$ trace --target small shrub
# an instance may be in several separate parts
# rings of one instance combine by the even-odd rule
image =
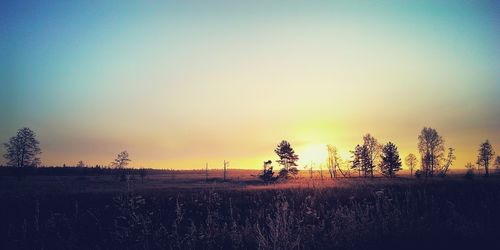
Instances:
[[[422,171],[420,170],[416,170],[415,172],[415,176],[416,178],[420,178],[422,175]]]
[[[274,176],[273,166],[271,165],[272,161],[270,160],[264,162],[264,166],[263,171],[257,176],[265,182],[269,182],[274,181],[278,178]]]
[[[474,178],[474,174],[475,175],[473,170],[471,169],[469,169],[465,172],[467,173],[463,176],[467,179],[469,179],[469,180]]]
[[[278,176],[279,179],[284,179],[295,178],[298,174],[299,170],[295,167],[290,167],[287,169],[283,168],[279,171]]]

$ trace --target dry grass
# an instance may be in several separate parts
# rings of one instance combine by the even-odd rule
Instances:
[[[149,176],[143,184],[139,178],[128,182],[119,182],[113,176],[83,177],[30,177],[21,181],[8,177],[0,178],[0,236],[0,249],[263,249],[399,249],[485,247],[495,243],[494,239],[500,220],[500,178],[466,180],[460,176],[447,178],[421,179],[396,178],[391,180],[382,178],[366,179],[354,178],[335,181],[303,178],[284,183],[266,185],[255,180],[251,173],[232,175],[229,183],[223,183],[217,178],[211,178],[208,182],[193,173],[175,176]]]

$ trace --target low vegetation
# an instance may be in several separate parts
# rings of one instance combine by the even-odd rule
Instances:
[[[148,176],[145,183],[132,179],[126,183],[117,181],[112,177],[63,177],[31,176],[21,181],[5,176],[0,179],[0,220],[0,248],[6,249],[286,249],[373,249],[383,245],[385,249],[414,249],[478,247],[494,243],[500,219],[500,179],[495,178],[468,180],[460,176],[446,179],[386,179],[340,178],[334,183],[317,179],[311,185],[306,178],[300,178],[281,184],[265,185],[254,183],[249,179],[237,183],[233,175],[232,181],[226,183],[215,180],[205,184],[200,174],[200,178],[196,179],[180,179],[172,180],[166,176]]]

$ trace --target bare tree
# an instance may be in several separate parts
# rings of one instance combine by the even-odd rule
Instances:
[[[466,173],[465,176],[468,180],[469,179],[473,178],[474,174],[474,165],[470,162],[468,162],[465,166],[466,169]]]
[[[378,142],[376,138],[374,138],[371,134],[367,133],[363,138],[364,144],[363,142],[364,152],[362,160],[363,159],[366,176],[368,176],[368,175],[372,177],[374,176],[374,169],[378,162],[382,147]]]
[[[227,169],[229,165],[229,162],[224,160],[223,167],[223,177],[224,183],[227,179]]]
[[[129,163],[131,160],[129,159],[129,155],[127,151],[123,151],[118,154],[116,159],[110,164],[117,169],[122,169],[126,167]]]
[[[349,161],[342,159],[343,158],[339,156],[338,161],[337,163],[339,172],[341,173],[343,177],[351,177],[351,169],[349,165]]]
[[[444,151],[444,142],[443,138],[439,135],[435,129],[428,127],[424,127],[418,137],[419,142],[418,147],[421,157],[422,170],[426,176],[433,176],[435,170],[439,167],[443,157]]]
[[[312,181],[313,177],[313,168],[314,164],[311,162],[310,164],[305,166],[306,169],[309,168],[309,173],[310,181]]]
[[[208,169],[208,161],[205,166],[205,178],[206,182],[208,182],[208,178],[209,174]]]
[[[447,157],[446,162],[442,167],[439,173],[439,175],[443,177],[446,176],[447,172],[449,168],[453,163],[453,162],[456,158],[455,153],[454,155],[454,150],[453,148],[449,148]]]
[[[327,150],[328,154],[327,161],[327,166],[332,180],[337,177],[338,161],[339,161],[338,152],[336,147],[332,145],[327,145]]]
[[[342,159],[343,158],[337,155],[336,164],[336,169],[340,172],[343,177],[350,177],[350,168],[346,162],[346,161]]]
[[[474,166],[471,162],[467,162],[469,163],[466,163],[465,167],[468,171],[469,170],[473,171],[474,170]]]
[[[41,163],[40,158],[38,157],[41,153],[39,142],[36,138],[35,132],[28,128],[19,129],[16,135],[10,138],[9,142],[5,143],[6,152],[4,156],[7,161],[7,165],[18,167],[38,167]]]
[[[321,164],[320,163],[319,168],[320,178],[322,182],[323,180],[323,165]]]
[[[486,140],[485,142],[480,145],[478,157],[477,162],[477,164],[485,169],[485,176],[489,176],[489,167],[495,153],[493,150],[492,146],[489,141],[490,140]]]
[[[418,159],[417,158],[413,153],[411,153],[405,158],[405,162],[408,167],[410,171],[410,176],[413,176],[413,171],[414,167],[416,167],[418,163]]]

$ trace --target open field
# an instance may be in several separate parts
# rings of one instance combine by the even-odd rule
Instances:
[[[122,183],[114,176],[29,176],[21,180],[8,176],[0,176],[0,233],[2,249],[22,248],[27,249],[253,249],[451,249],[477,248],[499,245],[496,239],[500,223],[500,179],[495,176],[487,179],[480,177],[468,180],[459,175],[442,178],[423,179],[405,178],[386,179],[340,178],[333,182],[328,179],[311,181],[303,174],[301,178],[284,183],[266,185],[255,178],[256,171],[230,171],[230,181],[224,183],[215,173],[207,180],[197,172],[186,171],[173,174],[150,175],[142,182],[138,176]]]

